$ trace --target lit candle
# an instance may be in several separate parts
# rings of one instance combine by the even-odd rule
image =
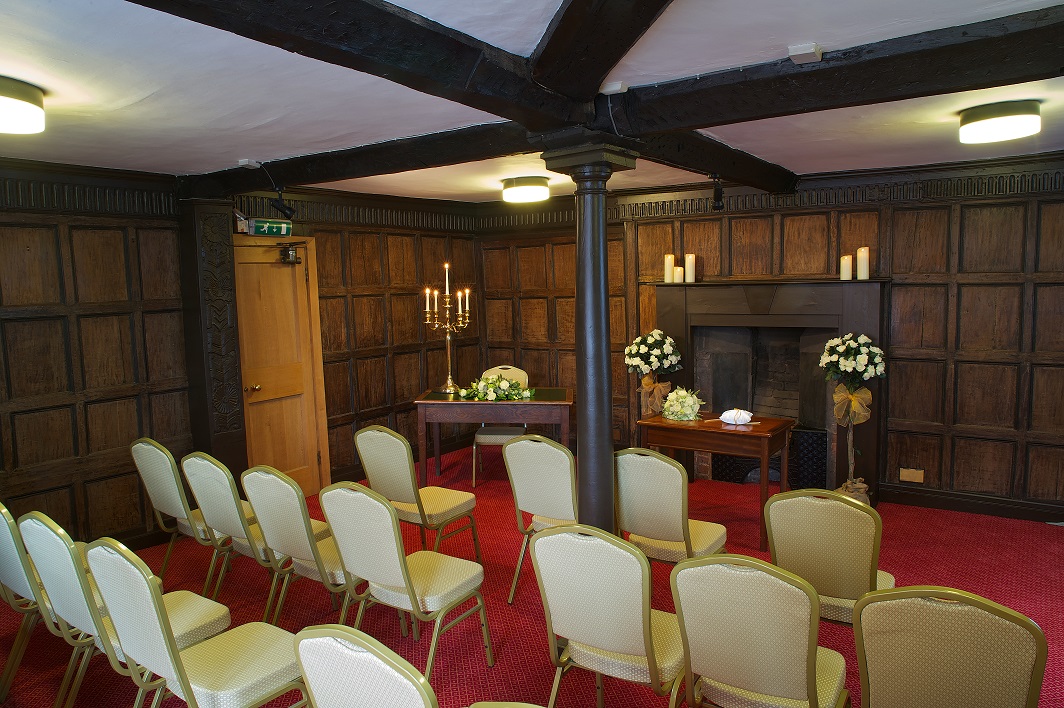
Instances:
[[[857,280],[867,280],[869,277],[869,247],[862,247],[857,249]]]
[[[457,314],[460,315],[462,314],[462,293],[461,289],[458,289],[456,294],[457,298]]]
[[[692,253],[685,254],[685,268],[684,273],[685,277],[684,282],[691,283],[695,282],[696,264],[696,255]]]
[[[449,263],[444,263],[445,271],[445,295],[450,294],[449,285]]]
[[[673,278],[672,282],[677,283],[684,283],[684,268],[681,266],[675,266],[673,270]]]
[[[433,293],[434,297],[434,311],[438,314],[439,306],[438,301],[439,295],[439,291],[434,289]]]
[[[664,257],[664,283],[670,283],[674,281],[674,265],[675,263],[673,254],[666,254]]]
[[[425,311],[426,313],[430,311],[430,300],[431,288],[426,287],[425,294],[426,299],[425,302]]]
[[[852,280],[852,255],[845,255],[841,257],[840,266],[840,280]]]
[[[469,315],[469,311],[471,307],[470,290],[469,288],[465,288],[465,298],[466,304],[465,309],[465,313],[468,318]]]

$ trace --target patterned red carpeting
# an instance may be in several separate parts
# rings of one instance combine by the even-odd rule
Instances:
[[[1051,649],[1040,707],[1064,707],[1064,528],[1045,524],[882,503],[879,508],[885,527],[881,566],[895,575],[899,585],[932,584],[951,586],[981,594],[1030,616],[1044,629]],[[480,700],[512,700],[546,704],[554,674],[548,658],[541,603],[531,566],[528,559],[513,607],[505,603],[520,542],[515,523],[512,498],[499,454],[488,448],[484,482],[478,485],[476,514],[486,565],[484,591],[497,661],[494,668],[486,668],[477,624],[471,618],[442,637],[432,682],[442,708],[459,708]],[[690,516],[719,522],[728,527],[728,551],[768,558],[757,550],[757,486],[701,481],[690,486]],[[69,653],[65,643],[38,626],[5,708],[37,708],[51,705]],[[268,587],[266,572],[249,559],[239,557],[218,599],[230,607],[234,625],[260,619]],[[307,625],[336,621],[338,615],[322,587],[303,579],[292,586],[280,625],[294,632]],[[136,693],[131,681],[114,673],[102,656],[93,660],[79,696],[77,706],[130,706]],[[368,611],[362,628],[423,669],[431,633],[423,631],[420,643],[400,636],[396,612],[377,606]],[[167,589],[200,590],[209,559],[209,550],[188,539],[180,540],[164,582]],[[859,707],[859,683],[851,628],[821,623],[820,643],[843,653],[848,665],[848,687]],[[650,690],[606,678],[607,706],[666,706],[667,699],[654,696]],[[564,679],[558,708],[593,705],[595,688],[590,674],[576,669]],[[429,481],[469,490],[470,453],[468,449],[445,456],[444,476]],[[654,607],[672,610],[668,581],[669,566],[654,563]],[[0,605],[0,657],[6,658],[17,626],[16,613]],[[471,559],[473,550],[467,533],[445,541],[444,552]],[[141,552],[151,567],[158,570],[165,547],[159,546]],[[416,533],[407,528],[405,538],[411,551],[417,547]],[[163,705],[171,708],[185,704],[173,697]],[[311,516],[323,518],[313,498]],[[281,699],[270,705],[287,705],[291,700]]]

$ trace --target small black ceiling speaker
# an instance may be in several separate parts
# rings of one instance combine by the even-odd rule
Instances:
[[[286,204],[283,199],[283,194],[279,189],[277,198],[268,201],[271,206],[283,215],[286,219],[291,220],[293,217],[296,211],[292,206]]]

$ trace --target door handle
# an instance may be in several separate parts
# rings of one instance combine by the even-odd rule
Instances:
[[[254,385],[249,387],[245,386],[243,390],[246,392],[256,392],[261,390],[261,385]]]

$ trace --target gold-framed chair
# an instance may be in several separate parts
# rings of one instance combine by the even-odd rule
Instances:
[[[51,609],[46,623],[50,631],[65,640],[73,649],[66,673],[60,687],[55,706],[72,707],[90,661],[96,654],[103,653],[114,670],[124,676],[131,676],[111,620],[95,582],[85,566],[84,544],[76,544],[56,522],[42,512],[29,512],[18,520],[27,551],[39,575],[42,590],[37,602],[46,601]],[[177,648],[181,649],[220,633],[230,626],[231,618],[227,607],[190,591],[177,590],[162,595]],[[136,707],[142,704],[146,689],[139,686]]]
[[[437,532],[433,550],[438,551],[442,541],[467,529],[471,531],[477,562],[483,564],[482,556],[473,512],[477,498],[471,493],[437,486],[418,487],[411,447],[405,437],[383,426],[371,425],[357,431],[354,436],[356,448],[370,487],[386,498],[396,509],[400,520],[418,526],[423,549],[427,546],[426,529]],[[444,533],[445,527],[462,519],[467,519],[467,523]]]
[[[514,498],[517,527],[523,538],[507,602],[512,605],[530,538],[533,534],[546,528],[577,523],[578,511],[575,458],[568,448],[554,441],[539,435],[524,435],[504,442],[502,453]],[[531,522],[525,525],[523,513],[531,514]]]
[[[406,634],[405,613],[411,614],[416,640],[420,621],[433,621],[434,625],[424,676],[429,681],[434,664],[440,636],[466,618],[479,612],[482,636],[488,666],[494,666],[494,661],[484,601],[480,589],[483,579],[483,568],[479,563],[425,550],[406,555],[400,530],[398,511],[384,496],[362,485],[350,482],[339,482],[321,491],[320,502],[333,531],[347,574],[365,579],[370,587],[361,597],[354,627],[359,628],[367,606],[380,603],[399,610],[402,633]],[[446,624],[447,615],[470,600],[476,600],[474,605]]]
[[[276,577],[283,579],[272,622],[277,625],[292,577],[304,577],[320,583],[331,593],[335,609],[337,596],[344,595],[341,617],[345,616],[351,597],[347,592],[349,586],[331,530],[323,538],[317,538],[302,490],[294,480],[272,467],[261,465],[246,470],[241,477],[242,485],[253,508],[268,550],[267,557],[275,576],[267,602],[267,613],[273,600]]]
[[[1034,708],[1038,707],[1048,653],[1045,635],[1036,623],[1020,613],[978,595],[956,589],[931,586],[910,586],[870,592],[857,601],[853,617],[863,708],[968,708],[972,706],[993,706],[997,708]]]
[[[705,556],[724,551],[727,535],[724,525],[688,518],[688,478],[685,470],[678,462],[657,452],[642,448],[630,448],[615,452],[617,508],[617,523],[619,531],[628,532],[628,540],[641,550],[651,559],[674,563],[690,558]]]
[[[669,708],[678,706],[684,666],[684,655],[678,619],[675,614],[651,609],[651,573],[648,559],[636,546],[600,529],[584,525],[549,528],[534,535],[531,542],[533,563],[542,596],[551,660],[557,669],[548,708],[555,705],[563,675],[575,665],[595,673],[598,708],[604,708],[603,674],[648,686],[659,696],[669,695]]]
[[[87,553],[89,565],[109,613],[135,683],[143,690],[157,690],[151,708],[158,708],[166,694],[173,694],[191,707],[255,708],[293,690],[299,690],[302,698],[291,706],[306,706],[305,692],[295,654],[293,633],[262,622],[246,623],[182,649],[178,647],[161,590],[161,582],[140,558],[115,539],[102,538],[89,545]]]
[[[389,648],[362,631],[340,624],[327,624],[308,627],[297,633],[295,639],[296,651],[310,700],[314,708],[438,708],[438,700],[427,680],[416,668]]]
[[[809,582],[766,562],[743,556],[723,554],[679,562],[671,573],[670,582],[683,640],[688,707],[695,708],[708,699],[715,707],[740,708],[842,708],[849,705],[849,695],[845,688],[846,668],[842,654],[817,644],[819,625],[819,599]]]
[[[472,453],[472,472],[471,485],[475,487],[478,462],[482,465],[480,447],[485,445],[492,446],[501,446],[511,439],[523,435],[527,432],[527,426],[489,426],[482,424],[480,428],[475,432]],[[524,387],[528,386],[528,374],[520,368],[508,365],[500,365],[488,369],[483,372],[482,377],[493,376],[502,376],[508,379],[516,381]]]
[[[39,603],[39,579],[26,551],[20,532],[13,517],[4,505],[0,503],[0,593],[11,608],[21,616],[20,624],[0,678],[0,705],[5,701],[27,648],[34,629],[42,617],[42,609]],[[46,604],[43,611],[49,611]]]
[[[823,619],[848,624],[852,622],[853,609],[857,599],[871,590],[893,588],[895,584],[894,576],[877,568],[882,537],[882,521],[880,515],[870,506],[838,492],[816,489],[801,489],[774,495],[765,504],[765,518],[772,563],[808,581],[820,595],[820,615]]]

